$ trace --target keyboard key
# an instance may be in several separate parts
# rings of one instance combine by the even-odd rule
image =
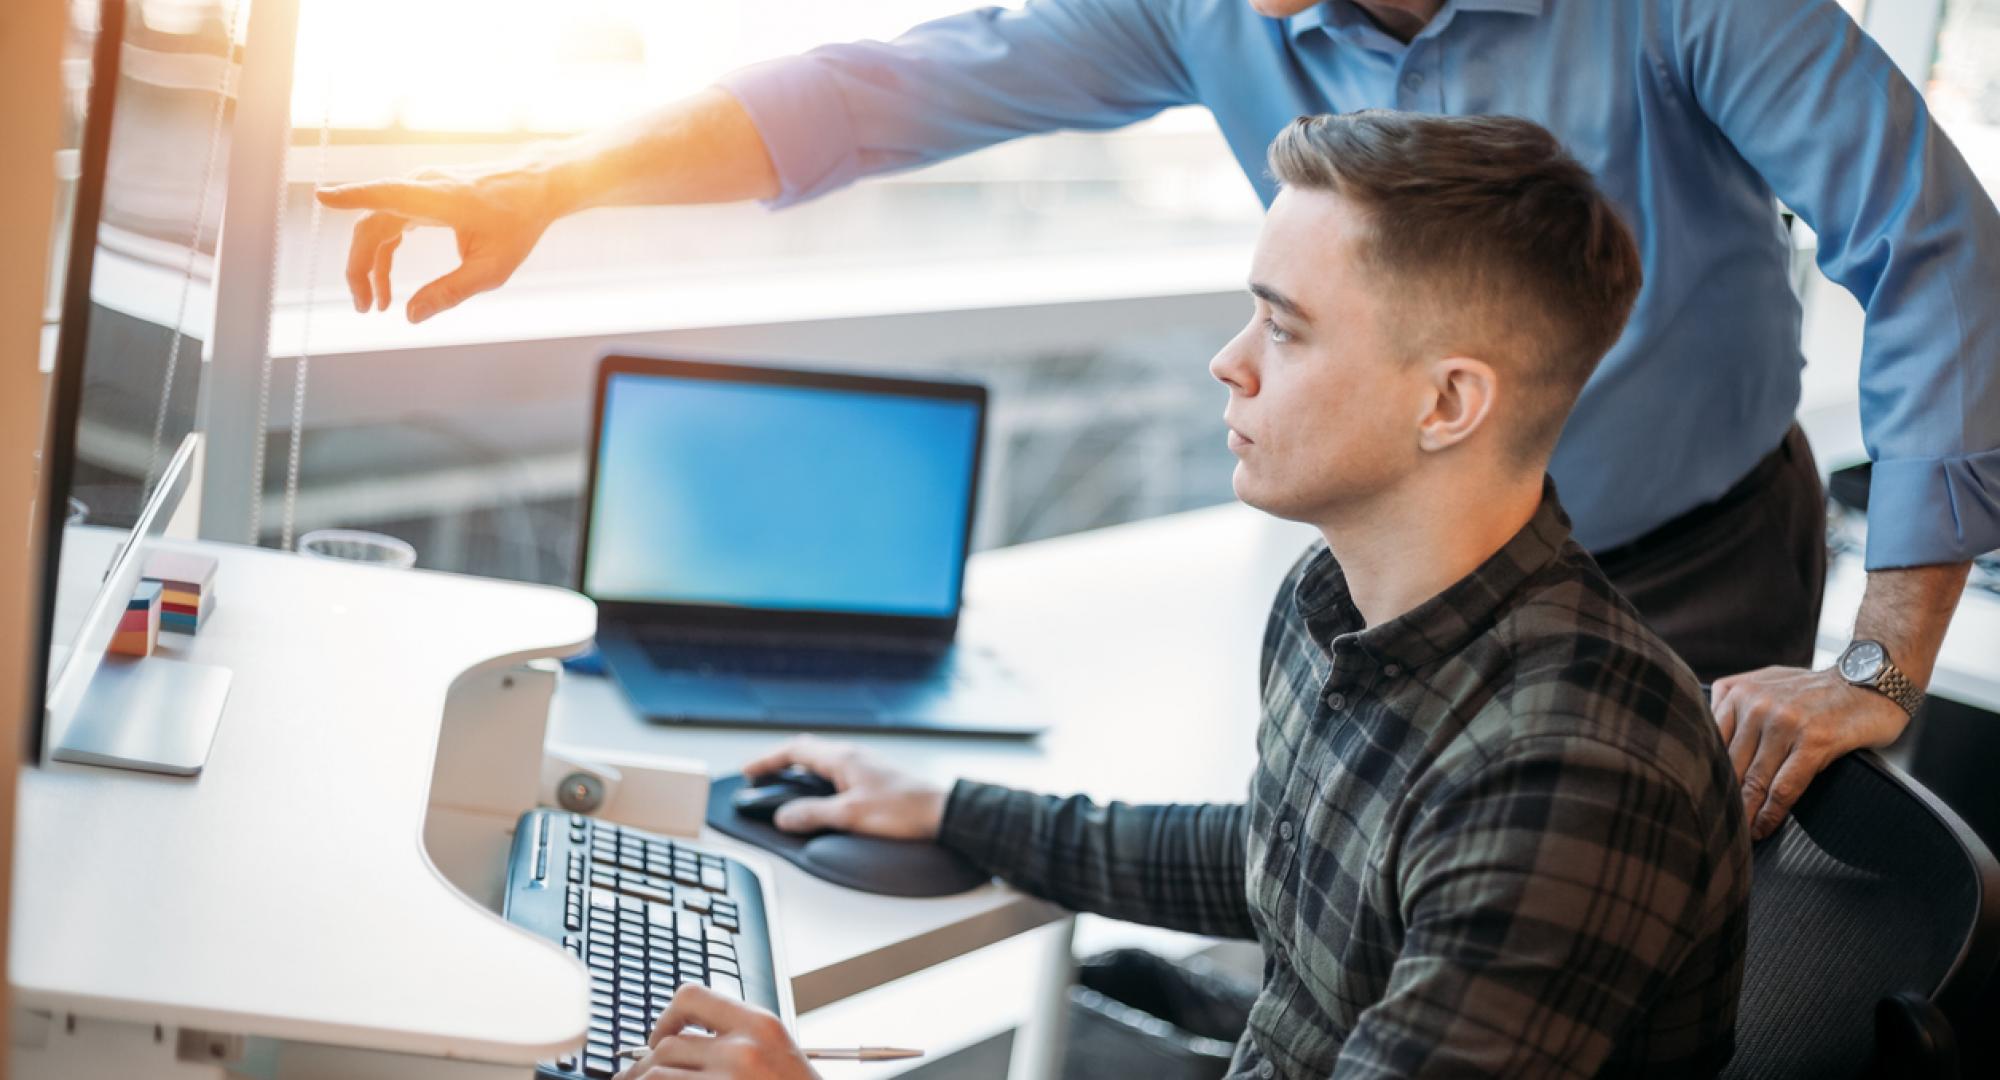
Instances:
[[[627,892],[641,898],[663,904],[672,904],[674,899],[673,893],[646,885],[627,882],[623,885]]]
[[[702,871],[700,884],[705,888],[715,892],[723,892],[727,890],[727,878],[725,873],[720,867],[705,867]]]
[[[740,1001],[744,999],[744,989],[741,980],[733,974],[712,973],[709,978],[708,985],[710,989],[720,994]]]
[[[584,1063],[584,1074],[595,1079],[611,1077],[617,1071],[617,1067],[612,1059],[605,1057],[598,1057],[586,1056]]]

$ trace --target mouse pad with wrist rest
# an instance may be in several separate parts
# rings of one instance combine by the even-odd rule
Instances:
[[[817,877],[845,887],[876,894],[904,897],[938,897],[964,892],[987,883],[991,877],[960,856],[935,843],[864,837],[832,832],[809,835],[788,833],[775,826],[749,819],[736,813],[731,798],[747,781],[741,774],[713,779],[710,785],[706,821],[715,830],[773,853]]]

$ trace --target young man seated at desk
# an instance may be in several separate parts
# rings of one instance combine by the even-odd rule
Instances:
[[[1298,120],[1272,144],[1269,164],[1284,188],[1268,214],[1250,273],[1255,316],[1210,366],[1226,387],[1236,494],[1264,512],[1317,525],[1324,536],[1279,589],[1264,640],[1259,762],[1243,805],[1106,806],[961,781],[947,793],[834,744],[801,739],[745,768],[755,775],[798,763],[835,781],[838,795],[786,805],[779,826],[938,839],[1017,887],[1077,910],[1262,944],[1265,975],[1231,1077],[1387,1075],[1710,1075],[1730,1055],[1745,939],[1750,842],[1729,761],[1692,673],[1650,632],[1576,543],[1543,469],[1572,402],[1625,320],[1642,277],[1632,238],[1583,168],[1527,120],[1361,113]],[[812,1077],[774,1018],[693,988],[667,1008],[631,1077]]]

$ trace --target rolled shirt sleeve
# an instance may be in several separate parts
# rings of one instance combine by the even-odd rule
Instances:
[[[1253,936],[1245,885],[1247,809],[1241,804],[1098,805],[1081,796],[1062,798],[960,780],[949,797],[939,841],[1017,888],[1072,909],[1149,925],[1214,936],[1247,939]]]
[[[1873,461],[1866,565],[1876,569],[1965,561],[2000,546],[2000,306],[1990,301],[2000,287],[2000,213],[1958,150],[1937,126],[1916,88],[1832,0],[1679,0],[1674,30],[1677,73],[1701,108],[1782,199],[1818,232],[1821,270],[1856,296],[1866,310],[1860,393],[1864,439]]]
[[[824,46],[798,56],[753,65],[724,77],[719,84],[742,102],[771,154],[782,187],[773,207],[810,199],[869,175],[917,167],[1020,136],[1064,129],[1103,129],[1123,126],[1193,99],[1192,83],[1178,53],[1177,3],[1154,0],[1035,0],[1019,10],[984,8],[922,24],[888,43],[865,41]]]

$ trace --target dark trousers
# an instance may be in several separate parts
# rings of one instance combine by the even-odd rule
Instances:
[[[1825,497],[1805,434],[1795,424],[1778,447],[1720,499],[1694,509],[1631,542],[1594,556],[1610,579],[1703,682],[1772,665],[1810,666],[1826,578]]]

